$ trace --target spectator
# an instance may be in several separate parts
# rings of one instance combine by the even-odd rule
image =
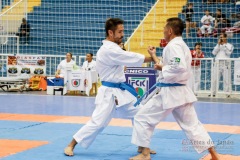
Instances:
[[[65,71],[68,66],[72,66],[72,68],[75,64],[75,61],[72,60],[72,53],[68,52],[66,55],[66,59],[61,61],[57,68],[57,70],[55,74],[56,78],[64,78],[65,74]]]
[[[233,45],[227,42],[227,36],[225,33],[221,33],[220,38],[219,36],[218,44],[215,46],[213,52],[212,50],[212,54],[216,56],[215,59],[214,70],[214,74],[213,79],[214,77],[213,84],[213,96],[215,96],[216,92],[217,77],[220,78],[220,76],[223,76],[223,87],[225,92],[228,92],[228,97],[230,96],[231,86],[231,75],[230,77],[231,70],[231,66],[229,62],[229,60],[218,60],[221,59],[228,59],[232,53],[234,48]],[[217,76],[218,74],[219,76],[219,77]]]
[[[221,33],[221,29],[223,28],[230,27],[230,20],[228,19],[226,19],[226,15],[224,14],[222,14],[221,9],[217,9],[215,16],[214,14],[215,21],[215,25],[213,26],[217,29],[218,33]]]
[[[27,46],[29,42],[30,30],[30,26],[27,22],[25,18],[23,18],[22,21],[22,23],[19,30],[21,32],[15,34],[20,37],[20,41],[21,43],[25,43]]]
[[[187,39],[189,36],[189,32],[190,28],[195,28],[196,26],[196,22],[192,22],[192,17],[194,13],[193,8],[193,3],[189,3],[188,2],[187,7],[186,9],[182,11],[185,15],[186,30],[186,35]]]
[[[93,60],[93,54],[91,53],[87,53],[86,56],[86,60],[83,64],[83,69],[86,70],[96,70],[96,61]]]
[[[222,24],[223,19],[227,17],[226,16],[224,13],[223,15],[221,9],[217,9],[215,15],[214,14],[215,22],[215,26],[213,27],[218,28],[218,26],[221,22]]]
[[[196,96],[200,88],[201,72],[201,61],[199,60],[192,60],[192,62],[191,62],[193,77],[192,75],[191,85],[193,90]],[[202,46],[202,43],[201,42],[197,42],[196,44],[195,42],[195,46],[194,50],[191,50],[192,59],[193,58],[204,58],[204,54],[201,50]]]
[[[205,10],[205,15],[201,18],[201,22],[203,25],[200,29],[202,34],[207,37],[212,33],[213,28],[211,24],[213,23],[214,19],[211,15],[210,16],[209,10]],[[208,32],[206,33],[205,29],[206,31],[206,28]]]

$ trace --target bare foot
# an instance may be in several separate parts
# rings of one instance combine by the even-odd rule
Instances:
[[[74,155],[73,150],[75,148],[71,147],[69,147],[69,146],[64,149],[64,154],[67,156],[73,156]]]
[[[220,160],[220,158],[218,154],[214,148],[215,147],[212,147],[208,149],[210,154],[212,158],[212,160]]]
[[[150,154],[146,155],[145,155],[142,153],[138,155],[130,158],[129,160],[151,160]]]
[[[130,158],[129,160],[151,160],[150,151],[150,149],[148,148],[142,147],[142,153],[141,153],[136,156]]]
[[[142,153],[143,147],[139,146],[138,149],[137,153],[138,151],[138,153]],[[156,151],[152,150],[150,150],[150,154],[156,154]]]

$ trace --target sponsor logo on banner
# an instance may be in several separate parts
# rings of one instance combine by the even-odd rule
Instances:
[[[80,79],[73,79],[72,78],[71,83],[73,87],[79,87],[80,85]]]
[[[129,77],[128,80],[128,84],[132,85],[135,89],[137,93],[141,96],[149,89],[149,77]]]

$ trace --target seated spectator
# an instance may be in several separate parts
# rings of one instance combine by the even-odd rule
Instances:
[[[192,68],[192,73],[193,75],[191,81],[191,86],[196,96],[200,88],[201,72],[201,61],[199,60],[192,60],[191,64]],[[196,44],[195,42],[195,46],[194,50],[191,50],[192,59],[193,58],[204,58],[204,54],[201,49],[202,48],[202,44],[201,42],[197,42]]]
[[[212,24],[214,20],[214,18],[210,15],[209,10],[205,10],[205,15],[201,18],[201,22],[203,25],[200,29],[202,34],[207,37],[210,35],[208,34],[212,34],[212,30],[213,30]],[[206,30],[207,28],[207,32],[206,34]]]
[[[30,26],[27,22],[25,18],[23,18],[22,21],[22,23],[19,30],[19,31],[20,32],[15,34],[20,37],[20,43],[23,43],[28,44],[29,42],[30,30]]]
[[[231,31],[233,33],[240,33],[240,21],[236,22],[235,22],[233,26],[234,27],[228,27],[222,28],[222,33],[225,33],[227,31]]]
[[[192,17],[194,13],[193,8],[193,3],[188,3],[187,6],[188,7],[181,12],[185,14],[186,31],[186,36],[188,39],[189,35],[189,32],[190,28],[195,28],[196,26],[196,22],[192,22]]]
[[[221,33],[221,29],[226,27],[230,27],[230,20],[226,19],[226,15],[224,14],[222,14],[221,9],[217,9],[215,16],[214,14],[215,22],[215,26],[214,26],[217,30],[218,33]]]
[[[215,14],[213,16],[215,19],[215,26],[213,27],[218,28],[218,26],[221,22],[222,24],[223,19],[227,18],[226,17],[226,16],[224,13],[223,15],[221,9],[217,9]]]
[[[64,78],[65,74],[65,71],[67,66],[72,66],[72,68],[75,64],[75,61],[72,60],[72,53],[68,52],[66,55],[66,59],[61,61],[57,68],[57,70],[55,74],[56,78]]]
[[[86,56],[86,60],[83,64],[83,69],[86,70],[96,70],[96,61],[93,60],[93,54],[91,53],[87,53]]]

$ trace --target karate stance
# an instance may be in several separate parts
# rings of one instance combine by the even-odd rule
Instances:
[[[102,82],[102,86],[98,89],[98,93],[95,100],[96,107],[93,113],[90,121],[85,125],[74,135],[72,140],[69,145],[65,148],[64,153],[68,156],[72,156],[74,155],[73,151],[76,144],[80,144],[84,148],[88,148],[95,139],[97,135],[103,131],[103,130],[108,124],[112,118],[114,112],[120,112],[123,118],[132,119],[138,110],[139,109],[133,106],[137,99],[133,92],[136,89],[131,90],[128,85],[122,83],[126,81],[124,71],[124,66],[133,66],[138,67],[142,66],[143,62],[151,62],[153,58],[136,53],[125,51],[118,45],[123,41],[124,31],[123,20],[116,18],[110,18],[105,22],[106,39],[102,42],[103,44],[97,53],[96,68]],[[153,48],[149,46],[148,53]],[[142,151],[139,147],[138,153]]]
[[[193,145],[197,152],[200,153],[208,149],[212,157],[212,160],[218,160],[218,155],[215,150],[212,143],[206,143],[212,140],[201,123],[199,121],[192,102],[198,101],[195,96],[190,87],[186,86],[187,82],[191,77],[191,63],[192,59],[190,51],[188,47],[183,40],[181,36],[184,29],[184,25],[180,18],[172,18],[168,19],[164,29],[164,37],[168,44],[163,51],[163,61],[161,65],[155,60],[156,54],[156,49],[151,50],[152,57],[157,64],[153,67],[161,71],[159,76],[161,84],[165,84],[165,86],[161,88],[156,88],[160,91],[154,95],[146,104],[142,106],[134,118],[134,127],[132,137],[132,143],[136,145],[144,147],[141,154],[129,159],[131,160],[151,160],[149,147],[151,139],[155,126],[170,113],[172,113],[177,122],[190,140],[194,142]],[[204,145],[199,146],[196,142],[205,142]]]

